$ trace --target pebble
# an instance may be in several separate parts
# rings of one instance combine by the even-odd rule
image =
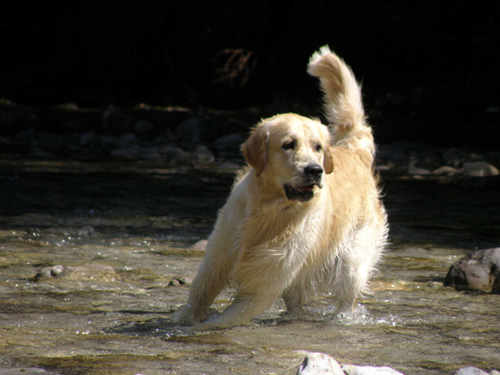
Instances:
[[[193,279],[190,277],[185,277],[181,276],[179,277],[175,277],[171,279],[168,285],[169,286],[174,286],[189,285],[192,283]]]
[[[208,240],[204,239],[205,240],[201,240],[195,243],[189,247],[188,246],[188,250],[202,250],[202,251],[206,250],[207,244],[208,244]]]
[[[57,265],[43,268],[35,275],[34,280],[36,281],[40,281],[44,279],[53,279],[76,280],[94,280],[106,282],[107,281],[114,281],[120,277],[116,272],[113,267],[102,264],[86,264],[88,265],[70,266]]]

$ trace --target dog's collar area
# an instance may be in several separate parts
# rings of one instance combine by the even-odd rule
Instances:
[[[300,188],[295,188],[288,184],[284,184],[284,190],[286,195],[289,200],[297,200],[301,202],[306,202],[310,200],[314,197],[314,194],[313,189],[315,184],[308,185]]]

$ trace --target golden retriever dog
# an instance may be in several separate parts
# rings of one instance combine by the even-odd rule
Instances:
[[[240,172],[226,203],[219,213],[215,227],[209,238],[205,257],[191,286],[187,304],[180,309],[177,319],[181,322],[200,323],[200,328],[223,327],[245,324],[271,306],[279,297],[283,297],[288,313],[300,314],[304,305],[313,293],[326,292],[335,297],[339,312],[352,312],[358,297],[363,293],[386,244],[387,232],[387,217],[380,198],[372,167],[375,149],[371,128],[367,126],[361,99],[361,90],[350,68],[327,47],[323,47],[310,58],[308,74],[319,78],[324,95],[326,116],[330,124],[328,128],[317,120],[293,114],[281,114],[264,120],[255,127],[241,149],[248,166]],[[209,317],[210,306],[221,291],[231,285],[236,289],[233,301],[222,314]]]

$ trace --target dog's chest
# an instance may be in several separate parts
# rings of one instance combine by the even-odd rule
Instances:
[[[246,222],[243,229],[243,238],[247,246],[281,250],[288,253],[303,252],[308,252],[312,249],[317,248],[323,242],[322,238],[325,234],[325,224],[327,221],[320,210],[310,210],[306,212],[281,212],[274,210],[266,214],[256,215]]]

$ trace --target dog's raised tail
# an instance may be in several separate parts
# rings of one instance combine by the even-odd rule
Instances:
[[[335,54],[326,45],[318,51],[314,53],[310,59],[308,67],[308,73],[313,76],[319,78],[321,87],[324,93],[324,104],[325,114],[331,125],[331,130],[333,137],[333,143],[342,146],[352,149],[363,149],[370,152],[373,157],[375,150],[371,128],[367,126],[365,114],[362,101],[361,88],[350,68],[346,65],[344,61]]]

